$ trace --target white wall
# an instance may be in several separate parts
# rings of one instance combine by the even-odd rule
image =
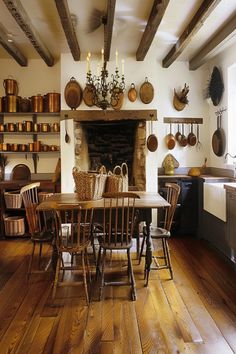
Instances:
[[[224,85],[224,92],[221,101],[218,106],[214,106],[210,102],[209,109],[209,137],[211,138],[213,134],[217,127],[216,116],[215,112],[220,108],[227,108],[227,111],[223,113],[222,120],[222,128],[224,129],[226,138],[226,148],[225,152],[229,151],[232,154],[236,155],[236,143],[235,144],[233,149],[229,148],[229,143],[233,141],[236,142],[235,137],[235,124],[229,124],[229,119],[233,119],[235,122],[236,112],[236,108],[235,101],[232,97],[233,94],[235,98],[236,82],[236,71],[235,67],[236,61],[236,44],[229,47],[223,51],[213,59],[207,63],[204,67],[209,72],[208,77],[209,79],[212,72],[214,66],[217,66],[221,71],[223,79]],[[231,167],[226,165],[226,161],[224,156],[220,157],[216,156],[210,146],[209,152],[210,160],[210,166],[220,168],[224,168]]]
[[[188,70],[188,65],[184,62],[180,62],[174,63],[169,69],[163,69],[159,63],[151,58],[155,58],[155,54],[150,50],[144,62],[138,62],[132,57],[125,58],[125,76],[126,88],[125,99],[122,109],[157,109],[158,115],[158,122],[153,123],[153,132],[158,136],[159,144],[158,148],[156,152],[149,152],[147,149],[147,168],[146,170],[147,190],[156,190],[157,186],[157,168],[161,166],[163,160],[167,153],[171,152],[179,162],[181,167],[201,166],[208,155],[209,144],[208,125],[209,121],[208,116],[208,107],[204,98],[203,92],[204,90],[203,83],[206,76],[206,70],[199,69],[193,72]],[[202,145],[201,151],[197,151],[196,147],[182,147],[176,146],[174,150],[168,151],[166,146],[164,137],[169,131],[169,127],[163,123],[163,117],[202,117],[204,122],[200,129],[200,134]],[[85,88],[86,76],[86,61],[74,62],[70,54],[63,54],[61,57],[61,93],[72,76],[78,81],[82,88]],[[74,164],[74,148],[73,144],[65,144],[62,138],[62,191],[72,191],[73,180],[72,175],[68,181],[68,171],[71,171]],[[153,101],[149,104],[143,104],[139,98],[133,103],[128,100],[127,93],[132,82],[138,91],[146,76],[154,86],[155,94]],[[189,103],[183,111],[179,112],[174,109],[172,104],[174,88],[181,90],[186,82],[190,86]],[[97,61],[92,59],[91,69],[96,75],[97,69]],[[115,62],[109,62],[108,68],[110,74],[114,71]],[[62,93],[62,109],[69,109]],[[82,102],[78,110],[83,109],[87,110],[91,109]],[[71,124],[69,134],[73,136],[73,127]],[[177,126],[173,127],[174,133],[177,129]],[[147,137],[150,131],[147,128]],[[185,133],[189,131],[187,126]],[[66,145],[66,149],[64,154],[64,146]]]
[[[28,67],[22,67],[13,60],[11,59],[0,59],[0,96],[5,96],[5,91],[3,85],[3,80],[10,77],[15,79],[17,81],[19,88],[19,96],[24,97],[28,97],[39,94],[43,95],[49,92],[60,92],[61,85],[60,82],[60,62],[58,62],[52,67],[48,67],[41,59],[29,60]],[[55,169],[58,157],[59,156],[47,154],[49,156],[39,155],[38,170],[39,173],[53,173]],[[7,166],[6,173],[9,173],[16,164],[21,163],[28,165],[32,173],[34,173],[33,162],[29,154],[26,161],[24,155],[9,155],[10,162]],[[8,136],[4,137],[5,141],[12,143],[27,143],[32,141],[31,136],[13,136]],[[42,142],[52,145],[54,144],[59,145],[58,137],[52,135],[47,137],[47,141],[45,141],[45,136],[41,137]],[[5,118],[6,122],[30,120],[30,116],[24,116],[22,112],[22,116],[12,117],[10,116]],[[45,117],[39,117],[40,122],[47,122],[51,123],[54,121],[59,120],[59,117],[53,117],[49,118]],[[39,135],[37,139],[41,139]]]

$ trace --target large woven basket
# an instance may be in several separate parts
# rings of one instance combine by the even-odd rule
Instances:
[[[113,172],[109,172],[108,175],[106,187],[106,191],[109,192],[113,193],[120,192],[127,192],[128,190],[128,167],[126,163],[122,163],[122,165],[121,166],[117,165],[113,170]]]
[[[25,228],[24,217],[18,216],[8,216],[4,218],[5,234],[7,236],[23,236],[25,233]]]
[[[6,192],[5,191],[4,196],[6,208],[11,209],[11,208],[15,209],[21,208],[22,204],[22,195],[21,195],[19,190],[15,191],[12,191]]]
[[[87,171],[79,171],[75,166],[72,171],[72,172],[75,184],[75,186],[79,201],[80,200],[94,200],[101,199],[105,189],[107,174],[104,166],[103,165],[99,172]]]

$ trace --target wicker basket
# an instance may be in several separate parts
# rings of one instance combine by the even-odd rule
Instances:
[[[113,173],[109,172],[106,186],[106,191],[109,192],[113,193],[120,192],[127,192],[128,190],[128,167],[126,163],[122,163],[122,165],[120,166],[118,165],[113,169]]]
[[[105,190],[105,188],[107,176],[106,170],[104,166],[103,165],[99,172],[85,171],[80,171],[75,167],[74,167],[72,172],[75,184],[75,186],[79,201],[80,200],[94,200],[101,199],[103,194]]]
[[[6,208],[10,209],[13,208],[17,208],[15,209],[21,208],[22,204],[22,196],[19,191],[18,189],[17,191],[13,191],[7,192],[4,193],[5,205],[6,203]]]
[[[25,228],[24,217],[18,216],[9,216],[4,218],[5,234],[7,236],[21,236],[25,234]]]

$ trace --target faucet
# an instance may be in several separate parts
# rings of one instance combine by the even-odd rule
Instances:
[[[232,155],[228,152],[227,152],[224,157],[226,161],[227,156],[230,156],[232,159],[236,159],[236,155],[232,156],[234,155]],[[233,161],[234,168],[233,170],[234,176],[234,180],[236,177],[236,161],[234,160]]]

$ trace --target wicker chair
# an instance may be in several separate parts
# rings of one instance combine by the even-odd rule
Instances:
[[[130,252],[132,244],[132,240],[134,229],[135,203],[135,199],[140,197],[136,194],[131,192],[121,192],[119,193],[106,193],[103,195],[104,199],[104,205],[103,218],[103,231],[98,239],[99,241],[99,248],[97,266],[97,277],[101,273],[100,299],[102,298],[103,288],[107,285],[131,285],[131,296],[132,300],[136,300],[136,296],[135,283],[131,259]],[[120,282],[115,281],[105,282],[105,265],[106,251],[109,250],[127,250],[128,268],[128,281]],[[100,266],[102,267],[101,272],[100,271]]]
[[[156,262],[156,267],[151,267],[151,269],[157,269],[155,270],[165,269],[169,269],[170,273],[171,279],[173,279],[173,273],[172,269],[170,256],[168,244],[167,240],[171,235],[171,229],[173,218],[176,208],[178,199],[180,192],[180,186],[174,183],[166,183],[165,185],[167,189],[167,200],[170,204],[170,207],[166,209],[163,228],[159,227],[150,227],[151,238],[154,239],[161,240],[161,244],[162,248],[163,256],[153,256]],[[143,231],[143,237],[140,254],[139,259],[139,264],[141,261],[141,257],[144,257],[143,252],[145,242],[147,235],[146,226],[144,226]],[[164,264],[159,265],[158,259],[164,259]],[[147,274],[147,279],[149,275]],[[148,284],[148,278],[147,283]],[[145,274],[146,276],[146,271]]]
[[[40,186],[40,182],[35,182],[37,183],[32,183],[21,188],[20,192],[22,196],[23,201],[26,213],[26,217],[29,229],[29,231],[33,245],[28,268],[28,280],[32,270],[32,264],[34,256],[36,244],[39,244],[39,258],[38,265],[40,269],[41,256],[42,254],[42,247],[44,243],[48,243],[52,241],[53,237],[53,231],[51,221],[45,213],[41,213],[41,214],[37,211],[37,207],[39,203],[38,196],[38,189]],[[41,272],[43,270],[38,270],[33,272]],[[48,263],[47,269],[49,265]]]
[[[84,210],[78,205],[58,205],[60,204],[54,206],[55,225],[56,233],[56,245],[58,256],[53,291],[52,297],[54,300],[56,293],[57,286],[75,286],[80,284],[82,282],[74,281],[64,281],[64,272],[68,270],[73,271],[80,270],[81,266],[78,264],[74,264],[76,260],[76,255],[81,254],[84,289],[87,303],[89,304],[89,295],[87,283],[87,276],[89,276],[89,282],[91,282],[91,277],[89,267],[89,262],[87,250],[89,245],[90,247],[92,226],[93,209],[88,207],[88,208]],[[66,253],[72,257],[72,261],[65,266],[62,256]],[[63,273],[62,279],[59,279],[61,269]]]

